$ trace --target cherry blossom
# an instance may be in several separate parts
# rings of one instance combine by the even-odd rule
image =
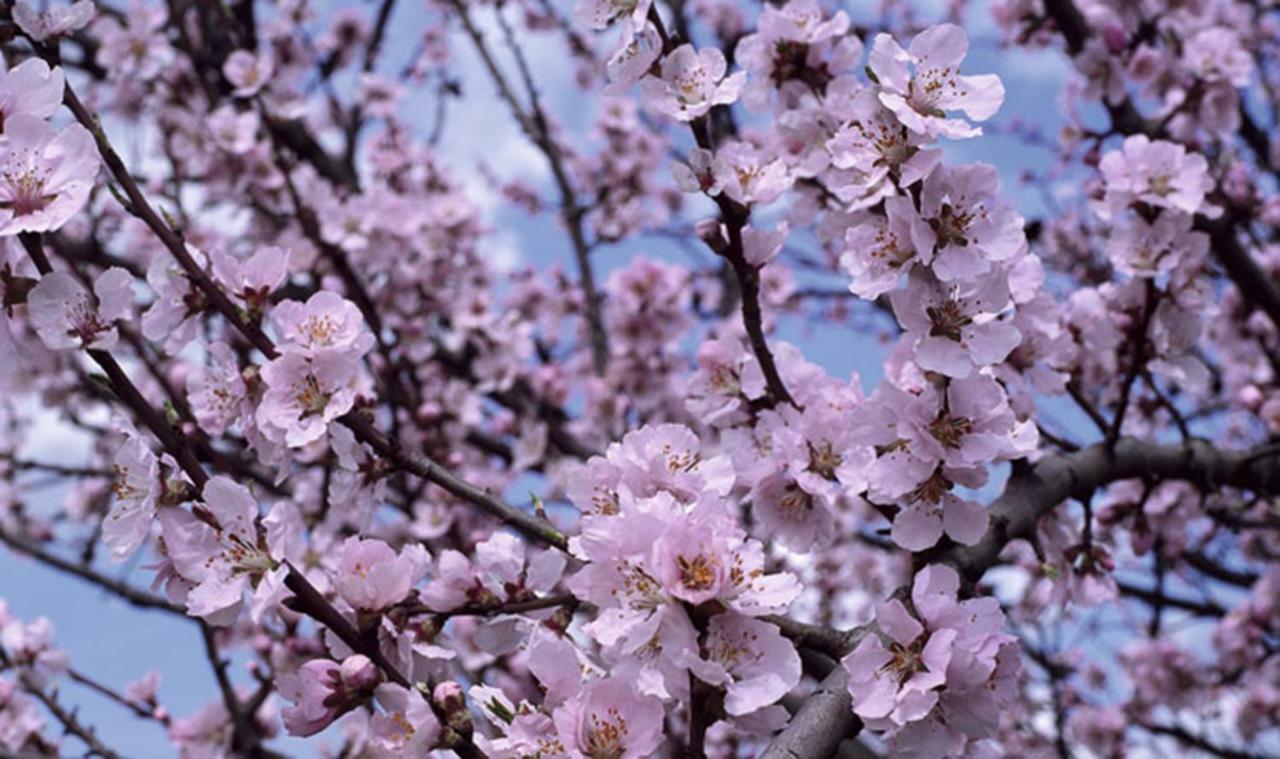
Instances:
[[[869,58],[869,68],[881,90],[880,99],[909,130],[928,137],[942,136],[954,139],[978,136],[982,131],[960,119],[947,118],[946,111],[960,110],[973,121],[982,122],[992,117],[1004,101],[1005,89],[996,75],[964,76],[957,72],[968,51],[968,37],[964,30],[952,24],[941,24],[928,29],[913,38],[905,51],[889,34],[877,34]]]
[[[52,350],[83,348],[106,350],[115,345],[118,339],[117,322],[131,316],[133,303],[133,277],[125,270],[114,266],[100,274],[94,282],[92,292],[87,290],[68,273],[54,272],[44,276],[28,295],[28,303],[32,325],[45,345]]]
[[[41,41],[83,29],[94,17],[96,10],[92,0],[79,0],[69,3],[49,3],[37,8],[32,4],[25,2],[19,2],[14,5],[12,12],[14,20],[20,29],[34,40]]]
[[[297,674],[283,677],[280,684],[281,692],[289,696],[295,705],[283,710],[282,715],[285,726],[290,734],[304,737],[320,732],[342,714],[370,696],[379,678],[378,670],[366,656],[355,654],[340,662],[316,658],[298,667]]]
[[[817,0],[770,3],[578,0],[572,6],[458,2],[337,7],[291,0],[182,9],[142,0],[113,8],[21,1],[0,50],[0,547],[40,581],[0,606],[0,755],[119,754],[120,724],[77,704],[86,687],[129,716],[129,740],[166,742],[183,757],[332,752],[355,756],[830,756],[860,742],[890,756],[1273,755],[1280,735],[1276,434],[1280,433],[1280,131],[1272,108],[1280,20],[1267,3],[1062,0],[886,4],[874,14]],[[200,631],[197,648],[162,672],[57,647],[67,581]],[[170,686],[212,661],[214,690],[176,712]],[[127,639],[133,616],[90,614]]]
[[[134,553],[146,539],[156,514],[157,506],[163,487],[158,460],[142,439],[134,437],[120,449],[113,465],[115,480],[113,487],[115,502],[102,523],[103,541],[111,551],[113,559],[120,561]]]
[[[287,353],[262,368],[261,376],[266,389],[254,417],[269,437],[282,440],[289,447],[300,447],[320,439],[326,434],[329,423],[351,410],[356,400],[356,368],[349,357],[337,351],[328,351],[309,358],[297,353]]]
[[[1204,205],[1206,193],[1213,188],[1212,178],[1208,176],[1208,166],[1203,156],[1187,152],[1184,146],[1166,141],[1153,141],[1144,135],[1135,135],[1126,139],[1121,150],[1111,151],[1104,155],[1099,166],[1105,183],[1105,208],[1112,213],[1138,201],[1157,207],[1174,209],[1190,214],[1200,211]]]
[[[725,78],[726,62],[722,53],[715,47],[698,51],[691,45],[683,45],[663,59],[661,77],[647,77],[642,84],[646,104],[649,108],[679,121],[690,121],[704,115],[713,106],[731,103],[735,100],[746,78],[746,73],[739,72]]]
[[[0,63],[0,133],[4,132],[5,125],[10,118],[21,115],[31,116],[40,119],[47,119],[56,112],[61,102],[63,89],[63,73],[60,67],[51,68],[41,58],[31,58],[7,70]],[[92,5],[86,0],[81,1],[91,9]],[[20,4],[15,8],[20,9],[26,7]]]
[[[57,130],[46,122],[29,114],[20,113],[6,117],[4,127],[5,140],[0,145],[0,236],[28,232],[44,232],[58,229],[82,208],[87,201],[98,169],[98,159],[92,136],[85,128],[75,124]]]
[[[245,50],[236,50],[229,55],[223,67],[223,73],[234,88],[233,93],[239,97],[248,98],[252,97],[268,84],[274,72],[274,64],[269,56],[260,56]]]

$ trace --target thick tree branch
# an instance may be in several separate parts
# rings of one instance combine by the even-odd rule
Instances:
[[[1164,445],[1123,437],[1112,448],[1102,442],[1076,452],[1048,456],[1012,476],[1003,495],[990,505],[991,526],[981,542],[971,547],[954,546],[926,557],[926,562],[952,564],[969,582],[976,582],[988,568],[996,564],[1004,547],[1013,540],[1030,536],[1039,518],[1070,498],[1086,498],[1098,489],[1116,481],[1139,477],[1188,482],[1208,491],[1229,487],[1264,495],[1280,495],[1280,455],[1266,446],[1252,451],[1225,451],[1197,439],[1181,445]],[[831,756],[844,738],[856,733],[858,720],[852,712],[847,671],[837,665],[763,755],[767,759],[790,759]],[[845,633],[853,641],[858,631]]]

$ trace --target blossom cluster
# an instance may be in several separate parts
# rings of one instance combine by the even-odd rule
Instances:
[[[1054,139],[1005,104],[1005,86],[958,23],[929,23],[907,3],[886,3],[873,28],[819,0],[790,0],[748,9],[723,1],[578,0],[571,15],[550,4],[427,3],[417,44],[401,45],[403,8],[325,8],[297,2],[219,8],[16,2],[0,60],[0,544],[200,630],[220,691],[194,715],[171,717],[154,674],[116,691],[72,667],[44,618],[23,624],[0,602],[0,753],[55,755],[75,740],[102,754],[75,712],[56,708],[74,681],[161,728],[183,757],[259,754],[282,731],[353,756],[754,756],[779,745],[794,755],[827,755],[855,722],[895,756],[965,756],[1158,753],[1178,744],[1225,755],[1272,754],[1279,719],[1275,435],[1280,432],[1279,131],[1246,88],[1280,86],[1274,46],[1280,23],[1263,3],[998,0],[991,4],[1008,49],[1065,45],[1080,76],[1063,98],[1066,126]],[[471,75],[488,76],[521,144],[485,143],[475,167],[458,157],[456,107],[478,90]],[[1058,154],[1022,178],[1046,193],[1014,208],[1011,172],[962,159],[984,129]],[[545,60],[568,63],[575,86],[605,98],[556,112],[562,94],[538,81]],[[494,230],[497,202],[532,220],[518,237]],[[879,340],[884,371],[827,349],[856,351]],[[78,441],[44,462],[50,425]],[[501,125],[469,119],[471,144]],[[542,245],[544,227],[565,232],[563,245]]]

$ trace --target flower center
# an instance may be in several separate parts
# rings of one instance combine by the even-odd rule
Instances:
[[[962,330],[973,322],[972,318],[963,312],[959,303],[952,298],[940,304],[926,308],[926,312],[932,323],[930,335],[936,337],[945,337],[959,343],[962,337]]]
[[[617,708],[610,707],[602,714],[594,711],[590,716],[590,724],[585,731],[583,748],[585,755],[591,759],[621,759],[625,754],[625,742],[629,730],[626,719]]]
[[[961,417],[953,417],[944,412],[928,427],[931,435],[943,445],[948,448],[959,448],[961,440],[973,430],[973,424],[971,420]]]
[[[56,199],[56,195],[45,192],[45,176],[32,168],[20,173],[5,173],[4,178],[8,186],[9,200],[0,201],[0,208],[12,209],[14,216],[23,216],[32,214],[44,209]]]
[[[319,414],[326,408],[331,396],[323,391],[314,375],[309,374],[294,385],[295,396],[298,403],[303,409],[304,415]]]
[[[707,590],[713,587],[715,583],[715,575],[713,562],[707,556],[700,554],[692,558],[681,555],[677,560],[677,566],[680,572],[681,583],[688,589],[698,591]]]

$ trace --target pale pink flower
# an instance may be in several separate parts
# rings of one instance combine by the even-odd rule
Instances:
[[[609,84],[603,93],[610,96],[624,94],[637,82],[647,75],[650,69],[660,56],[662,51],[662,40],[657,30],[651,23],[645,22],[637,32],[610,57],[606,64],[606,74]]]
[[[1234,88],[1246,87],[1252,78],[1254,60],[1237,31],[1225,27],[1215,26],[1197,32],[1184,42],[1183,60],[1200,79],[1210,82],[1224,81]]]
[[[223,64],[223,73],[227,80],[233,87],[233,94],[246,99],[252,97],[268,84],[274,73],[274,62],[270,55],[257,55],[247,50],[240,49],[232,52]]]
[[[904,50],[889,34],[877,34],[869,59],[869,68],[881,90],[880,99],[907,128],[926,137],[946,136],[953,139],[977,136],[982,131],[961,119],[947,118],[946,111],[961,110],[973,121],[982,122],[993,116],[1003,102],[1005,89],[996,75],[961,76],[958,68],[968,51],[968,38],[963,29],[952,24],[941,24],[927,28],[912,39],[908,50]]]
[[[716,153],[713,164],[716,181],[728,197],[739,203],[765,205],[773,202],[792,185],[792,179],[784,162],[747,142],[736,141],[721,147]]]
[[[742,237],[743,257],[751,265],[757,267],[763,267],[775,258],[781,250],[786,239],[789,230],[785,221],[775,229],[771,229],[747,226],[742,229]]]
[[[848,15],[843,9],[828,17],[817,0],[792,0],[780,5],[766,4],[763,8],[755,32],[742,37],[735,48],[733,58],[751,74],[743,95],[744,104],[753,111],[765,111],[775,92],[783,92],[778,105],[790,102],[804,93],[821,92],[832,78],[833,72],[852,68],[863,53],[861,41],[855,36],[845,34],[851,24]]]
[[[98,171],[99,158],[92,135],[83,126],[72,124],[58,130],[43,120],[27,114],[19,114],[7,118],[4,125],[5,140],[0,143],[0,236],[29,232],[47,232],[59,229],[86,204]]]
[[[662,62],[661,76],[649,76],[642,81],[642,91],[645,104],[651,109],[681,122],[691,121],[705,115],[713,106],[730,104],[735,101],[746,79],[746,72],[738,72],[726,78],[727,61],[717,47],[708,47],[698,51],[690,44],[684,44],[672,51]]]
[[[709,526],[687,523],[677,524],[670,528],[654,546],[651,564],[654,576],[667,594],[695,606],[720,596],[728,580],[730,562],[724,539]]]
[[[352,537],[341,543],[339,556],[334,571],[334,585],[340,597],[355,610],[365,612],[379,612],[405,599],[415,584],[425,576],[429,561],[425,549],[418,543],[405,548],[398,554],[383,541]]]
[[[928,272],[917,268],[910,275],[907,288],[890,294],[894,312],[903,328],[915,339],[915,359],[921,368],[955,378],[967,377],[977,368],[999,363],[1005,359],[1020,340],[1020,334],[1012,324],[996,317],[1010,304],[1006,271],[996,268],[972,280],[949,284],[940,281]]]
[[[945,733],[938,755],[952,755],[970,738],[988,737],[999,719],[998,709],[1012,698],[1015,687],[1017,639],[1001,630],[1005,620],[996,599],[984,598],[958,602],[959,576],[946,565],[929,565],[916,574],[911,596],[913,612],[896,598],[876,605],[877,632],[868,634],[842,663],[850,675],[849,691],[853,698],[853,710],[872,730],[893,731],[917,723],[917,730]],[[927,739],[926,734],[901,735],[909,743]],[[974,717],[992,712],[989,723]]]
[[[217,529],[185,509],[166,509],[159,513],[166,549],[176,571],[193,586],[186,598],[188,613],[216,625],[229,625],[240,616],[246,592],[251,594],[250,617],[256,624],[288,594],[283,584],[287,569],[284,560],[298,560],[298,537],[303,525],[295,507],[287,502],[278,503],[263,521],[270,529],[260,532],[258,501],[247,488],[222,475],[210,479],[203,488],[201,505],[218,525]]]
[[[1167,141],[1153,141],[1145,135],[1132,135],[1125,140],[1121,149],[1108,152],[1102,158],[1099,167],[1103,177],[1106,195],[1099,210],[1106,218],[1136,201],[1193,214],[1202,210],[1213,214],[1214,209],[1205,206],[1205,196],[1214,186],[1214,181],[1208,172],[1208,164],[1204,157],[1196,153],[1188,153],[1183,145]]]
[[[166,353],[175,354],[195,338],[205,303],[203,295],[182,266],[170,256],[156,256],[147,269],[147,281],[156,296],[150,307],[143,313],[141,322],[143,337],[161,344]],[[198,265],[204,265],[204,254],[188,244],[187,251]]]
[[[268,363],[260,373],[267,388],[256,413],[256,420],[270,438],[281,440],[291,448],[302,447],[322,438],[331,422],[351,410],[356,400],[355,382],[357,374],[356,358],[340,351],[325,351],[310,359],[299,353],[288,352]]]
[[[916,144],[922,139],[903,127],[894,114],[881,103],[875,88],[855,86],[852,79],[841,79],[832,84],[833,96],[830,100],[830,110],[843,122],[826,141],[825,145],[829,153],[832,166],[850,175],[848,181],[856,185],[859,193],[874,189],[892,174],[896,177],[898,186],[903,188],[911,186],[930,173],[941,159],[941,151],[923,149]]]
[[[956,168],[938,167],[925,179],[920,200],[920,215],[933,232],[935,251],[932,268],[939,279],[946,281],[972,279],[988,271],[991,263],[1009,260],[1025,248],[1022,217],[1010,207],[998,200],[999,178],[995,168],[985,164],[973,164]]]
[[[593,30],[602,30],[619,21],[627,20],[634,28],[643,24],[651,5],[651,0],[577,0],[573,10],[574,19],[581,25]]]
[[[369,719],[369,740],[380,756],[424,756],[435,747],[440,735],[441,726],[431,706],[417,689],[411,690],[394,683],[385,683],[376,687],[375,698],[381,710]]]
[[[305,737],[318,733],[340,716],[369,698],[380,679],[380,672],[368,658],[359,654],[353,654],[340,663],[327,659],[314,659],[305,663],[294,673],[285,673],[278,676],[278,691],[284,697],[293,702],[293,706],[284,709],[281,716],[288,734]]]
[[[1127,216],[1123,222],[1113,227],[1106,246],[1108,256],[1117,269],[1131,276],[1149,278],[1170,272],[1184,265],[1194,266],[1203,261],[1209,251],[1209,239],[1207,233],[1192,231],[1192,216],[1172,211],[1162,211],[1151,223],[1137,215]]]
[[[31,3],[23,1],[13,6],[12,11],[13,18],[20,29],[34,40],[38,42],[82,29],[88,25],[95,15],[95,7],[92,0],[81,0],[68,4],[62,2],[40,3],[44,10],[39,10]]]
[[[872,300],[896,288],[915,260],[927,265],[932,259],[935,237],[928,225],[917,213],[913,201],[908,197],[896,196],[885,200],[885,215],[875,215],[852,227],[845,234],[845,250],[840,259],[841,266],[852,279],[849,290],[862,298]]]
[[[689,163],[672,162],[672,173],[677,186],[686,193],[705,193],[711,196],[718,195],[722,189],[715,175],[714,166],[714,154],[709,150],[701,148],[693,148],[689,154]]]
[[[824,546],[830,543],[835,533],[835,520],[828,498],[804,490],[789,472],[780,470],[760,480],[751,492],[752,515],[758,521],[762,534],[790,549],[802,552],[811,550],[815,545]]]
[[[157,458],[143,440],[138,437],[130,437],[117,453],[113,465],[114,480],[113,487],[114,503],[103,521],[101,529],[103,542],[108,548],[114,561],[121,561],[134,553],[146,539],[155,516],[158,499],[164,487]]]
[[[197,421],[204,430],[212,435],[221,435],[252,409],[246,407],[247,390],[238,361],[230,346],[225,343],[215,343],[209,347],[210,364],[202,367],[192,375],[188,383],[188,398]]]
[[[801,675],[801,661],[794,645],[782,636],[775,625],[753,618],[730,613],[716,615],[708,625],[705,641],[701,645],[702,657],[692,657],[691,670],[700,680],[726,688],[724,710],[731,716],[741,716],[755,712],[777,702],[799,683]]]
[[[21,115],[42,119],[49,119],[61,105],[64,87],[64,76],[61,68],[50,68],[44,60],[32,57],[6,71],[5,63],[0,62],[0,133],[4,133],[9,119]],[[15,9],[15,15],[26,6],[19,4]]]
[[[238,111],[232,104],[225,104],[209,114],[206,123],[210,135],[215,145],[232,155],[244,155],[250,152],[257,143],[257,134],[261,118],[255,110]]]
[[[367,352],[373,345],[373,337],[365,328],[364,318],[357,306],[332,291],[322,290],[312,295],[305,304],[290,300],[281,302],[272,310],[271,317],[281,339],[280,350],[286,353],[295,352],[313,354],[323,351],[351,352],[353,360]],[[277,254],[270,259],[259,261],[254,267],[260,267],[262,285],[279,280],[280,262]],[[245,282],[251,289],[256,283]]]
[[[617,677],[591,681],[574,697],[554,711],[552,716],[559,739],[567,755],[573,759],[588,759],[605,756],[621,759],[640,759],[653,755],[664,741],[664,711],[660,700],[652,696],[641,695],[630,682]]]
[[[220,282],[254,314],[261,314],[266,310],[270,296],[288,277],[290,252],[274,245],[257,249],[248,259],[241,260],[217,251],[211,256],[214,272]],[[276,326],[284,331],[286,323],[291,331],[289,339],[299,338],[311,349],[316,349],[307,340],[324,340],[324,317],[316,314],[312,303],[326,290],[314,295],[301,310],[300,319],[297,301],[285,301],[279,304],[273,314]]]
[[[63,272],[53,272],[41,278],[28,295],[28,310],[31,324],[45,345],[52,350],[84,348],[105,350],[114,346],[119,338],[116,323],[130,316],[133,300],[133,278],[124,268],[112,267],[97,276],[92,294],[71,275]]]

